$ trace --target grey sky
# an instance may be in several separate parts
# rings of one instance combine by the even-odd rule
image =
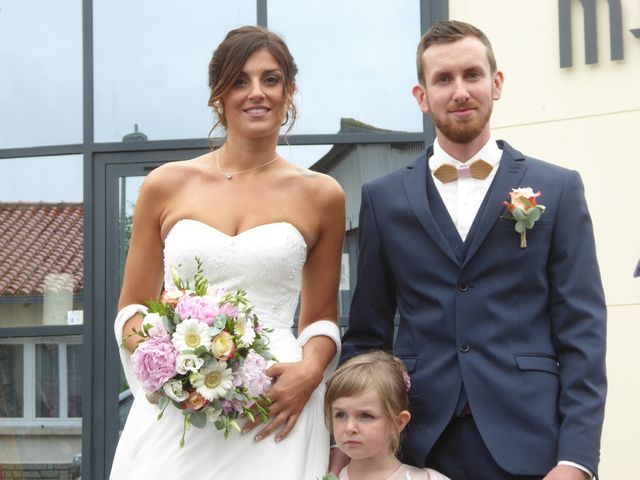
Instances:
[[[82,155],[68,155],[67,156],[23,158],[8,160],[0,160],[0,202],[69,202],[82,202],[83,194]]]

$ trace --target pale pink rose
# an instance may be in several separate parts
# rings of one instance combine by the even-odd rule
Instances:
[[[505,202],[505,204],[512,213],[515,208],[519,208],[526,212],[532,207],[536,206],[536,198],[542,195],[540,191],[534,193],[532,189],[528,187],[524,188],[514,188],[509,194],[511,198],[511,204]],[[530,205],[526,204],[522,199],[527,199]]]
[[[226,361],[233,356],[236,350],[236,346],[230,333],[226,331],[222,331],[222,332],[215,336],[211,343],[211,350],[215,358]]]
[[[178,353],[167,337],[152,336],[138,346],[131,357],[134,373],[141,383],[143,388],[146,392],[154,392],[162,388],[163,384],[170,379],[176,374],[176,360]]]

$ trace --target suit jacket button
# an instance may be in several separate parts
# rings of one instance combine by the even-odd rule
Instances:
[[[470,345],[467,343],[461,343],[459,346],[459,350],[463,353],[467,353],[470,349]]]
[[[469,287],[468,285],[463,283],[458,286],[458,290],[461,292],[465,292],[467,291]]]

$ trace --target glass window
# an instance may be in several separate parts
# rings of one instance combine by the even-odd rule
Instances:
[[[82,349],[80,336],[9,339],[0,340],[0,428],[9,425],[22,427],[71,426],[80,426],[81,417],[82,361]]]
[[[68,156],[36,157],[0,160],[0,327],[18,327],[48,325],[62,325],[82,323],[82,311],[81,296],[83,284],[83,181],[82,156]]]
[[[82,373],[82,367],[83,363],[82,356],[82,345],[76,345],[68,344],[66,349],[67,377],[67,417],[72,418],[82,418],[82,388],[83,384]]]
[[[34,334],[43,326],[76,324],[83,322],[83,224],[84,220],[82,155],[0,159],[0,328],[31,327]],[[5,478],[48,478],[54,471],[66,477],[66,470],[81,445],[81,414],[82,366],[80,336],[57,338],[0,338],[0,444],[11,448],[0,448]]]
[[[58,417],[60,413],[59,405],[60,401],[58,382],[59,373],[58,350],[58,346],[54,344],[37,344],[35,350],[36,364],[35,389],[35,416],[49,418]]]
[[[49,202],[53,203],[64,202],[81,202],[83,198],[83,161],[81,155],[62,155],[61,156],[33,157],[0,159],[0,202]],[[4,112],[0,117],[0,119],[5,118]]]
[[[24,378],[23,371],[24,367],[23,356],[23,345],[6,345],[0,344],[0,418],[23,417],[24,413]]]
[[[78,143],[82,141],[82,37],[81,0],[57,0],[53,2],[34,0],[24,0],[18,1],[0,0],[0,63],[2,70],[0,77],[0,103],[2,111],[0,118],[0,148],[10,148],[57,144]]]
[[[303,168],[308,168],[314,164],[330,150],[331,145],[281,145],[276,148],[277,153],[287,160]]]
[[[121,287],[131,234],[131,230],[136,202],[145,177],[141,176],[128,176],[119,178],[119,213],[118,228],[119,240],[118,244],[119,252],[119,271],[120,287]]]
[[[283,35],[299,67],[297,86],[299,91],[295,98],[299,111],[299,121],[293,133],[335,133],[341,128],[341,118],[351,118],[379,129],[422,132],[422,116],[411,93],[412,86],[416,83],[415,53],[420,36],[419,1],[403,1],[400,9],[397,0],[329,0],[305,3],[304,8],[295,0],[268,1],[268,18],[269,28]]]
[[[65,350],[71,343],[81,341],[72,337],[42,338],[0,339],[0,446],[0,478],[70,478],[77,479],[77,476],[69,476],[72,458],[81,449],[81,418],[69,418],[64,407],[66,400],[61,394],[65,391],[67,382],[67,371],[64,366]]]
[[[134,131],[134,124],[138,124],[140,132],[145,134],[149,140],[184,138],[205,138],[213,122],[213,116],[208,106],[207,67],[213,51],[231,28],[256,23],[256,0],[214,0],[205,2],[198,0],[186,0],[179,2],[168,0],[144,0],[132,2],[125,0],[94,0],[95,136],[98,142],[121,141],[122,137]]]

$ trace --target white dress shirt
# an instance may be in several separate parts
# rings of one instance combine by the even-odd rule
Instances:
[[[484,146],[465,163],[453,158],[442,149],[436,137],[433,147],[433,154],[429,161],[429,165],[432,174],[439,167],[444,164],[448,164],[457,168],[465,165],[470,165],[474,160],[482,159],[494,167],[488,177],[482,180],[471,177],[460,178],[456,181],[444,183],[434,177],[436,187],[463,241],[466,240],[469,231],[498,168],[502,152],[492,136]]]
[[[436,137],[433,146],[433,154],[429,161],[429,165],[432,176],[434,171],[443,164],[449,164],[456,168],[466,165],[470,165],[474,160],[482,159],[494,167],[486,179],[478,179],[471,177],[465,177],[459,178],[455,181],[447,183],[442,182],[434,176],[433,180],[452,220],[461,238],[464,242],[499,166],[502,151],[498,146],[492,135],[488,142],[466,162],[462,162],[452,157],[443,150]],[[558,465],[566,465],[578,468],[593,478],[593,473],[581,465],[568,461],[559,461]],[[505,192],[506,201],[508,192]],[[514,184],[512,188],[518,188]]]

